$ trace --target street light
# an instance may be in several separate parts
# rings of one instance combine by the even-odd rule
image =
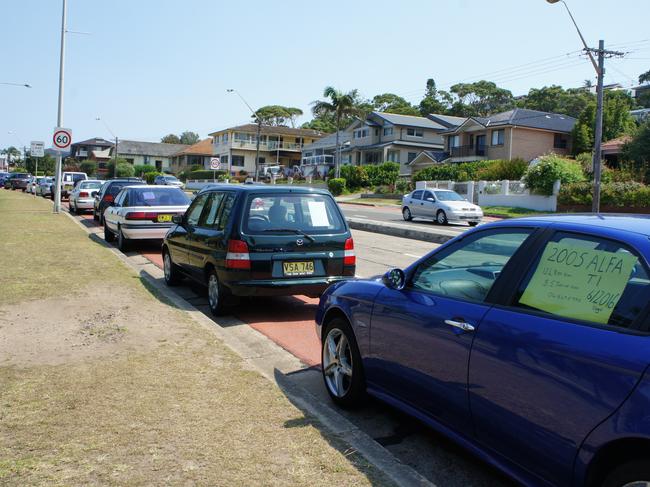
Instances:
[[[114,138],[115,140],[114,164],[114,166],[113,177],[117,177],[117,160],[118,142],[118,138],[113,132],[108,125],[101,117],[97,116],[96,119],[97,121],[101,121],[105,127]]]
[[[236,93],[243,102],[250,110],[257,121],[257,132],[256,149],[255,166],[255,170],[254,181],[257,182],[258,181],[259,171],[258,166],[259,160],[260,142],[260,138],[261,128],[262,122],[258,115],[238,91],[232,88],[225,90],[229,93]],[[232,161],[228,160],[231,167],[232,167]]]
[[[4,82],[0,82],[0,84],[5,85],[17,86],[29,88],[33,88],[32,87],[30,84],[24,83],[20,83]]]
[[[605,55],[613,55],[622,56],[623,53],[612,51],[606,51],[604,48],[604,40],[600,40],[598,49],[589,48],[567,4],[564,0],[546,0],[549,4],[563,3],[573,23],[584,46],[584,50],[587,54],[597,74],[597,107],[594,139],[594,150],[592,164],[594,176],[594,185],[592,203],[592,212],[598,213],[600,210],[601,176],[601,154],[603,115],[603,86],[605,70],[604,67],[604,61]],[[598,63],[593,55],[594,50],[598,55]]]

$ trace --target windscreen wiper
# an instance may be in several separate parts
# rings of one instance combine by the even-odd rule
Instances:
[[[315,239],[311,236],[307,234],[303,231],[298,229],[286,228],[269,228],[262,231],[266,233],[273,232],[288,232],[303,236],[311,242],[315,242]]]

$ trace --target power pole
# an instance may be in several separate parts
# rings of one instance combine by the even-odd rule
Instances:
[[[57,127],[61,127],[63,123],[63,106],[64,84],[64,69],[65,47],[66,21],[66,0],[62,0],[62,14],[61,35],[60,58],[59,85],[58,98]],[[59,213],[61,208],[61,202],[62,156],[60,151],[59,151],[56,158],[55,175],[55,185],[54,204],[53,213]]]
[[[117,176],[117,160],[118,142],[118,138],[119,137],[115,136],[115,147],[114,162],[114,166],[113,177],[116,178]]]
[[[257,116],[257,134],[256,147],[255,170],[255,174],[254,181],[258,183],[259,173],[259,157],[260,147],[261,127],[261,123],[262,125],[261,119]]]

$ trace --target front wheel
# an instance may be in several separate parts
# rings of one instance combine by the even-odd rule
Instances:
[[[163,265],[164,275],[165,281],[168,286],[174,286],[178,284],[181,280],[181,275],[177,265],[173,263],[169,251],[165,249],[163,252]]]
[[[650,462],[647,460],[636,460],[624,464],[617,467],[608,474],[603,483],[603,487],[646,487],[650,486]]]
[[[478,225],[478,222],[468,222],[468,223],[470,227],[474,227]]]
[[[411,221],[413,217],[412,216],[410,209],[408,207],[404,207],[402,211],[402,215],[404,220],[407,221]]]
[[[210,269],[207,280],[208,292],[208,300],[210,309],[213,315],[218,316],[224,313],[224,305],[225,291],[220,283],[215,269]]]
[[[445,225],[449,222],[448,221],[446,214],[443,210],[439,210],[436,215],[436,222],[441,225]]]
[[[333,401],[338,405],[344,408],[350,408],[360,405],[365,395],[365,380],[360,355],[353,331],[347,321],[337,317],[327,324],[322,345],[322,353],[321,357],[323,377],[327,391]]]

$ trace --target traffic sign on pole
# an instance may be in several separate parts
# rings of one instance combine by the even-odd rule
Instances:
[[[31,141],[30,154],[30,156],[35,157],[44,157],[44,142],[40,141]]]
[[[71,130],[66,128],[60,127],[56,127],[54,131],[53,139],[53,144],[54,148],[60,151],[67,149],[71,145],[72,141],[72,134]]]
[[[210,159],[210,169],[213,170],[219,170],[221,166],[220,159],[219,157],[214,157]]]

